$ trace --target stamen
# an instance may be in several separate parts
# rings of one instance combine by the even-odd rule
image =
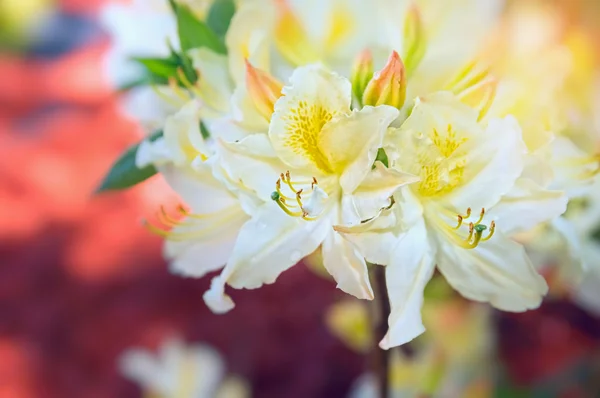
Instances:
[[[464,240],[457,236],[455,231],[460,230],[464,223],[464,220],[470,217],[472,212],[471,208],[468,208],[465,216],[458,214],[457,216],[458,222],[455,227],[448,226],[446,227],[450,237],[454,241],[461,247],[468,249],[473,249],[477,247],[480,242],[490,240],[495,231],[495,221],[490,222],[489,233],[486,237],[483,237],[483,233],[488,230],[488,226],[482,223],[486,213],[484,208],[481,209],[480,215],[478,220],[474,222],[470,222],[468,225],[468,235]]]
[[[292,181],[290,171],[286,171],[285,173],[281,173],[279,178],[276,182],[275,186],[276,190],[271,193],[271,199],[276,202],[281,209],[288,215],[296,217],[301,217],[306,220],[312,221],[317,219],[320,211],[315,209],[321,209],[323,206],[316,205],[323,196],[326,198],[327,194],[318,187],[318,183],[315,177],[308,181]],[[286,185],[293,194],[293,197],[287,196],[282,192],[282,182]],[[304,194],[305,188],[297,188],[297,184],[307,185],[311,185],[311,192]],[[307,204],[303,201],[309,197]],[[316,191],[318,191],[318,196],[314,196]]]
[[[485,210],[483,207],[481,210],[480,217],[476,223],[475,221],[475,225],[479,225],[483,219],[485,214]]]
[[[456,227],[453,228],[455,229],[459,229],[462,225],[463,221],[463,217],[459,214],[458,216],[457,214],[458,219],[458,223]]]
[[[461,217],[464,219],[468,219],[471,215],[471,211],[472,211],[470,207],[467,210],[466,215]]]
[[[481,239],[481,241],[488,241],[494,235],[495,229],[495,223],[493,220],[490,224],[490,231],[487,237]]]

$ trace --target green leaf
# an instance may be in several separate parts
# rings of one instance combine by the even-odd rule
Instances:
[[[146,180],[157,173],[156,167],[150,165],[141,169],[137,167],[135,162],[139,143],[127,149],[112,166],[109,172],[100,185],[95,191],[95,193],[126,189]],[[154,141],[162,136],[162,130],[150,136],[149,140]]]
[[[165,78],[177,76],[177,70],[180,65],[179,60],[172,57],[166,58],[143,58],[137,57],[133,60],[144,65],[147,70],[153,75]]]
[[[223,42],[216,33],[211,30],[205,23],[201,21],[191,12],[189,8],[180,4],[177,7],[177,15],[178,31],[182,50],[186,51],[195,48],[206,47],[220,54],[226,54],[227,50]]]
[[[206,23],[219,37],[223,38],[228,30],[231,20],[235,12],[235,4],[233,0],[215,0],[209,10]]]

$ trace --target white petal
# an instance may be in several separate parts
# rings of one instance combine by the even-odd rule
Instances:
[[[200,75],[198,82],[198,86],[203,100],[208,106],[217,111],[224,112],[229,111],[229,102],[233,89],[228,70],[228,61],[226,56],[212,52],[207,48],[204,47],[195,49],[188,52],[192,60],[194,68],[199,71]]]
[[[226,171],[230,179],[240,184],[247,189],[254,192],[258,197],[265,201],[271,201],[270,196],[275,189],[275,184],[281,173],[287,170],[287,166],[282,163],[276,156],[267,136],[263,134],[253,134],[237,142],[231,143],[220,141],[217,150],[222,168]],[[295,178],[299,177],[294,175]]]
[[[500,231],[497,231],[489,241],[481,242],[477,248],[470,250],[462,248],[452,243],[441,244],[438,255],[438,267],[451,285],[465,297],[472,300],[491,303],[495,307],[505,311],[520,312],[538,307],[548,289],[546,282],[536,271],[526,254],[522,246],[503,235]]]
[[[433,253],[429,244],[424,223],[422,222],[416,225],[403,235],[392,256],[391,261],[386,267],[386,284],[391,307],[391,312],[388,320],[389,330],[379,344],[381,348],[386,349],[407,343],[425,331],[421,317],[421,309],[423,302],[423,290],[433,274],[435,267]]]
[[[205,299],[214,312],[214,306],[218,305],[217,310],[221,309],[223,303],[226,309],[230,301],[223,294],[223,285],[226,283],[237,289],[245,288],[250,289],[273,283],[280,274],[297,263],[303,258],[318,248],[326,234],[331,228],[328,218],[324,216],[317,221],[309,221],[296,217],[292,217],[283,212],[275,203],[271,201],[260,208],[255,216],[242,227],[232,254],[229,261],[219,277],[215,278]]]
[[[376,217],[366,222],[351,226],[339,225],[334,226],[335,231],[351,243],[368,262],[375,264],[385,265],[389,264],[392,253],[399,240],[396,213],[393,209],[385,209]]]
[[[164,381],[164,370],[162,365],[156,357],[146,350],[138,349],[131,349],[124,352],[119,361],[119,367],[122,373],[128,378],[146,388],[154,389],[158,391],[165,392],[167,387]]]
[[[364,257],[360,255],[351,243],[346,240],[340,235],[331,229],[322,245],[323,265],[336,281],[339,289],[358,298],[372,300],[373,298],[373,292],[370,284],[367,266]]]
[[[375,169],[368,172],[367,176],[353,193],[352,196],[353,202],[360,219],[363,220],[373,217],[380,212],[381,209],[390,205],[390,198],[400,187],[419,181],[418,177],[413,175],[385,167],[380,161],[375,163]]]
[[[503,196],[500,202],[495,206],[489,214],[495,220],[498,228],[509,236],[515,233],[527,231],[539,224],[543,222],[551,220],[563,214],[566,210],[568,199],[563,192],[546,190],[542,188],[532,181],[532,180],[521,178],[516,181],[514,188],[507,195]]]
[[[283,88],[282,95],[275,104],[269,130],[269,136],[277,153],[284,163],[293,168],[308,169],[317,172],[332,173],[331,166],[327,163],[326,154],[321,152],[317,144],[319,136],[325,124],[336,116],[348,113],[350,109],[351,99],[351,85],[348,80],[317,65],[297,68],[290,79],[290,85]]]
[[[173,158],[173,162],[179,166],[189,165],[197,156],[201,156],[208,157],[211,152],[202,137],[200,129],[200,112],[201,106],[198,101],[194,100],[184,105],[180,110],[166,119],[164,127],[164,140]]]
[[[210,309],[213,312],[217,314],[223,314],[233,309],[235,305],[232,299],[224,293],[225,285],[225,281],[222,276],[218,276],[212,279],[210,289],[203,294],[203,298],[206,304]]]
[[[308,201],[302,208],[303,211],[306,212],[309,217],[318,217],[325,209],[328,202],[329,197],[326,192],[321,189],[317,184],[315,186],[310,196]]]
[[[173,228],[171,232],[175,234],[190,234],[190,240],[179,241],[167,240],[165,244],[164,255],[170,262],[170,270],[174,273],[182,276],[199,278],[210,272],[220,269],[227,263],[242,225],[249,219],[238,205],[218,212],[218,217],[210,217],[205,220],[187,217],[183,224]]]
[[[450,193],[448,198],[453,204],[456,209],[466,209],[470,207],[481,207],[489,209],[499,201],[501,197],[509,192],[524,169],[524,156],[526,148],[522,140],[521,130],[516,120],[510,116],[506,118],[491,120],[484,134],[480,137],[479,142],[476,146],[469,148],[468,163],[465,174],[465,183]]]
[[[165,142],[164,138],[159,138],[154,141],[146,140],[142,141],[139,145],[136,154],[136,160],[135,158],[136,167],[140,169],[150,165],[158,165],[172,162],[173,157]]]
[[[551,186],[552,188],[567,191],[569,197],[575,197],[580,196],[588,192],[595,176],[595,172],[599,169],[598,162],[591,156],[576,146],[572,141],[565,137],[558,136],[552,143],[552,157],[551,164],[553,168],[555,178]]]
[[[380,106],[376,107],[366,106],[359,111],[355,111],[349,115],[345,115],[335,118],[324,126],[317,140],[320,152],[324,154],[328,163],[332,168],[334,172],[341,176],[340,183],[345,193],[352,193],[359,185],[369,172],[376,158],[377,152],[382,145],[384,136],[390,124],[398,115],[398,109],[388,106]]]
[[[232,76],[237,85],[244,84],[245,66],[245,60],[248,60],[254,66],[260,69],[268,71],[270,62],[270,43],[271,39],[270,32],[275,22],[274,7],[266,6],[257,2],[239,2],[238,8],[232,19],[228,30],[225,39],[228,51],[229,67]]]
[[[191,207],[193,213],[209,213],[237,205],[237,199],[226,189],[224,185],[213,176],[212,171],[206,164],[202,169],[194,170],[187,168],[182,168],[171,165],[164,165],[157,168],[169,185],[183,200],[187,205]]]

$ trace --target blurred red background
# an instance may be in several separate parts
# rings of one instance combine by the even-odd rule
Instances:
[[[93,196],[92,192],[119,153],[142,137],[139,128],[119,112],[119,99],[101,77],[101,59],[108,44],[106,36],[92,23],[102,0],[61,0],[56,6],[61,16],[72,23],[71,43],[63,42],[60,35],[51,43],[56,49],[45,53],[48,46],[3,54],[0,60],[0,398],[44,397],[136,397],[140,390],[119,374],[116,359],[125,349],[137,345],[155,347],[174,331],[192,341],[207,342],[217,347],[226,357],[230,370],[248,379],[257,397],[344,397],[354,379],[364,370],[364,360],[335,340],[322,321],[328,304],[344,296],[332,283],[315,275],[302,265],[285,273],[276,283],[256,291],[234,292],[237,309],[224,317],[211,314],[201,300],[210,279],[183,279],[169,274],[161,256],[161,241],[142,228],[139,221],[162,204],[176,203],[175,196],[158,177],[126,192]],[[600,320],[564,300],[553,299],[537,310],[521,314],[496,314],[500,365],[508,383],[518,389],[536,388],[544,396],[581,397],[588,391],[600,391]]]

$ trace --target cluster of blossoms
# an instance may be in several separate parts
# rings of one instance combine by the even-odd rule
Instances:
[[[385,349],[408,342],[424,331],[421,316],[424,289],[436,269],[467,299],[484,302],[504,311],[524,311],[538,306],[549,288],[516,238],[544,223],[559,224],[570,200],[585,191],[598,171],[597,155],[587,153],[565,133],[570,112],[549,99],[563,95],[568,74],[543,83],[543,90],[530,89],[537,80],[516,72],[487,54],[484,40],[503,6],[500,0],[331,1],[295,0],[197,1],[167,1],[149,8],[147,3],[111,7],[104,18],[114,31],[133,29],[132,19],[119,22],[119,15],[133,15],[148,31],[147,49],[133,49],[118,40],[108,62],[111,70],[124,61],[123,56],[135,56],[145,86],[136,88],[128,107],[147,127],[160,130],[134,149],[135,167],[120,177],[111,171],[106,188],[123,188],[159,172],[186,203],[173,211],[161,210],[148,228],[166,239],[165,253],[174,273],[197,278],[222,268],[203,297],[214,313],[228,312],[235,306],[224,287],[253,289],[274,282],[280,274],[320,248],[324,266],[344,292],[361,299],[374,299],[368,267],[384,267],[391,308],[388,333],[379,344]],[[134,36],[146,36],[142,27]]]

